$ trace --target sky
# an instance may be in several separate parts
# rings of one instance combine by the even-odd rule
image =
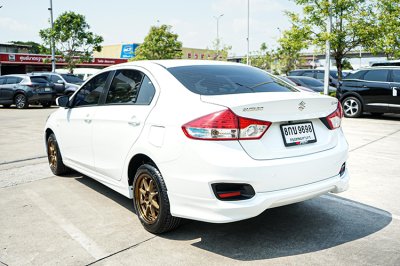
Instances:
[[[233,46],[230,55],[245,55],[247,50],[247,0],[147,0],[53,0],[54,18],[66,11],[72,11],[84,15],[93,32],[104,37],[104,45],[124,43],[141,43],[153,25],[167,24],[172,26],[172,31],[178,34],[184,47],[197,48],[212,48],[212,43],[217,37],[217,21],[214,17],[224,14],[219,20],[219,36],[223,44]],[[33,41],[41,43],[39,30],[50,26],[49,21],[50,14],[48,10],[51,0],[0,0],[0,31],[0,43],[5,43],[11,41]],[[249,0],[250,6],[250,52],[259,50],[261,43],[265,42],[269,48],[275,48],[280,32],[290,27],[290,23],[284,14],[285,10],[300,12],[301,8],[289,0]]]

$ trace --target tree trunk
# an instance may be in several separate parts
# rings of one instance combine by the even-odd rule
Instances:
[[[342,67],[343,69],[342,60],[343,58],[340,56],[336,57],[335,56],[335,60],[337,68],[338,76],[338,80],[341,81],[342,79]]]

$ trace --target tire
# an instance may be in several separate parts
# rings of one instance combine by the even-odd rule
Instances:
[[[48,103],[42,103],[43,108],[47,108],[51,107],[52,103],[50,102],[46,102]]]
[[[3,107],[6,108],[10,108],[11,104],[3,104]]]
[[[170,206],[165,183],[161,174],[157,168],[148,164],[144,164],[138,168],[133,183],[134,194],[133,201],[136,213],[143,227],[148,231],[155,234],[161,234],[172,230],[178,227],[181,222],[181,218],[173,217],[170,212]]]
[[[357,97],[349,96],[351,97],[346,97],[342,102],[343,110],[345,117],[354,118],[360,117],[362,113],[362,105],[359,99],[355,98]]]
[[[18,110],[19,109],[24,109],[28,108],[29,105],[27,99],[25,95],[21,93],[17,94],[14,98],[14,102]]]
[[[48,137],[47,142],[47,151],[49,166],[54,175],[63,175],[68,173],[69,172],[69,168],[68,167],[64,165],[58,144],[55,136],[53,133]]]

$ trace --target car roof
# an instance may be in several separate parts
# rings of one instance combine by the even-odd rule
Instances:
[[[142,66],[142,67],[158,65],[167,68],[184,66],[205,65],[227,65],[238,66],[249,67],[249,66],[244,64],[233,62],[220,61],[206,60],[187,60],[175,59],[171,59],[169,60],[150,60],[134,61],[120,64],[111,66],[106,68],[107,70],[117,69],[122,66]]]
[[[303,76],[288,76],[288,78],[293,78],[301,80],[317,80],[319,79],[311,78],[313,77]]]

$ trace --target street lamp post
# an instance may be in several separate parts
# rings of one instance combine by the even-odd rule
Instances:
[[[249,41],[250,43],[249,36],[249,32],[250,26],[249,28],[250,18],[249,20],[250,12],[250,5],[249,1],[251,0],[248,0],[247,3],[247,65],[251,64],[250,63],[249,56]]]
[[[219,19],[225,14],[221,14],[218,16],[214,16],[215,20],[216,18],[217,26],[217,46],[218,46],[217,48],[219,49]]]
[[[56,67],[55,62],[55,45],[53,36],[51,34],[51,45],[50,43],[52,56],[51,58],[52,66],[52,72],[55,72]],[[50,0],[50,8],[48,8],[49,12],[50,10],[51,28],[53,32],[53,25],[54,27],[53,18],[53,11],[52,0]]]
[[[326,44],[326,61],[325,65],[324,82],[324,94],[327,95],[328,95],[329,91],[329,87],[330,69],[330,41],[331,40],[327,39]],[[327,27],[327,31],[329,36],[331,32],[332,22],[331,11],[331,7],[332,1],[330,0],[328,0],[328,10]]]

